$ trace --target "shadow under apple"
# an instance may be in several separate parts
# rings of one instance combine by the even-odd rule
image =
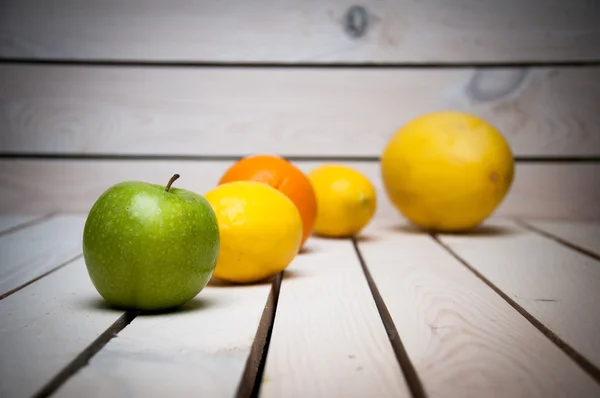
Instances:
[[[180,313],[185,313],[204,310],[217,304],[214,300],[206,297],[202,297],[202,291],[199,295],[193,298],[182,306],[152,311],[148,310],[139,311],[139,315],[154,315]],[[101,297],[98,296],[94,297],[85,297],[77,301],[76,306],[80,308],[93,311],[120,312],[132,311],[137,312],[137,310],[133,309],[123,308],[111,305]]]
[[[123,309],[112,306],[100,296],[86,296],[88,297],[83,297],[76,302],[76,306],[83,309],[96,311],[115,312],[123,312]]]
[[[195,297],[183,305],[181,306],[168,309],[152,311],[141,311],[140,315],[150,315],[173,314],[180,314],[187,313],[204,310],[210,307],[214,306],[218,304],[215,300],[207,298],[202,296],[202,292],[200,292],[198,296]]]

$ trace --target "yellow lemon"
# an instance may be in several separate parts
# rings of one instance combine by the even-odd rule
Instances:
[[[215,210],[220,234],[220,249],[216,266],[213,276],[218,279],[236,283],[247,283],[259,281],[276,274],[285,269],[298,253],[301,244],[303,229],[301,217],[294,203],[284,194],[264,183],[252,181],[238,181],[219,185],[204,196]]]
[[[317,200],[317,216],[314,228],[316,234],[329,237],[348,237],[356,234],[366,226],[372,218],[376,209],[376,191],[369,179],[359,172],[353,169],[343,165],[326,164],[312,170],[308,175],[313,187]]]
[[[510,147],[500,132],[487,122],[473,115],[457,112],[445,111],[422,115],[400,128],[390,140],[381,157],[381,173],[386,192],[396,209],[413,223],[423,228],[441,231],[464,231],[474,228],[492,213],[502,201],[509,190],[514,177],[514,162]]]

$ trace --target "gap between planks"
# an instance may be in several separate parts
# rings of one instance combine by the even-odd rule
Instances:
[[[235,396],[237,398],[254,398],[258,397],[267,356],[270,339],[272,332],[283,272],[274,278],[264,311],[261,316],[260,322]],[[129,310],[125,312],[94,341],[79,354],[43,387],[33,396],[37,398],[48,397],[58,390],[64,383],[82,368],[86,366],[93,357],[113,338],[130,324],[142,311]],[[13,293],[80,258],[82,253],[32,281],[6,294],[3,298]]]
[[[80,153],[58,152],[12,152],[0,152],[0,159],[31,160],[56,160],[60,161],[75,160],[119,160],[146,161],[150,160],[161,161],[167,160],[176,161],[236,161],[253,154],[256,152],[241,152],[237,155],[221,154],[194,155],[188,154],[134,153],[112,153],[100,152]],[[518,163],[600,163],[600,156],[593,155],[514,155],[513,160]],[[345,155],[327,154],[325,155],[279,155],[290,161],[316,161],[381,162],[380,156],[359,155]]]
[[[416,69],[475,68],[487,69],[506,68],[547,67],[587,67],[600,65],[600,58],[595,58],[576,60],[555,60],[541,61],[533,59],[514,61],[495,61],[483,62],[455,61],[439,62],[431,61],[427,62],[407,61],[390,62],[350,61],[331,62],[309,61],[202,61],[168,60],[155,61],[135,59],[116,59],[102,58],[84,59],[55,57],[51,58],[13,57],[0,57],[0,64],[29,65],[89,66],[116,67],[165,68],[246,68],[304,69]]]
[[[33,396],[36,398],[48,397],[52,394],[65,382],[81,368],[85,366],[93,356],[101,350],[106,344],[135,319],[139,312],[135,311],[127,311],[122,315],[107,329],[66,366],[40,390]]]
[[[0,250],[3,255],[0,276],[0,298],[5,298],[42,276],[48,275],[81,254],[80,234],[83,230],[84,218],[73,214],[56,215],[39,218],[38,222],[30,224],[27,228],[21,228],[10,233],[0,236]],[[10,217],[6,217],[1,220],[6,220]],[[59,235],[55,231],[60,231]]]
[[[257,396],[264,367],[268,345],[272,329],[282,275],[280,274],[274,278],[265,307],[261,315],[260,320],[244,369],[239,380],[239,386],[236,397],[246,397]],[[51,395],[80,370],[87,365],[92,358],[114,337],[133,321],[136,316],[145,313],[140,311],[126,311],[91,343],[78,354],[72,354],[74,358],[54,375],[51,379],[34,394],[35,397],[45,397]],[[57,266],[1,295],[0,300],[6,298],[66,266],[82,258],[83,253],[79,252],[76,256],[65,261]],[[35,225],[50,218],[56,214],[50,214],[26,222],[27,225]]]
[[[55,217],[59,212],[52,212],[47,214],[19,223],[4,230],[0,231],[0,237],[6,235],[16,232],[21,230],[41,223]]]
[[[17,292],[49,275],[58,270],[66,266],[83,257],[83,253],[76,254],[77,255],[40,275],[12,289],[0,295],[0,300],[2,300]]]
[[[271,333],[275,316],[281,280],[281,273],[274,281],[266,306],[261,317],[260,325],[255,337],[239,386],[236,397],[258,396]],[[426,396],[417,374],[408,357],[385,305],[371,277],[355,240],[351,240],[368,282],[370,289],[398,360],[414,397],[422,397]],[[571,347],[559,338],[518,304],[507,296],[434,235],[433,239],[498,294],[580,366],[585,371],[597,381],[600,381],[600,371]],[[69,364],[60,372],[40,391],[35,396],[48,396],[59,387],[65,381],[82,367],[120,331],[124,328],[134,319],[135,315],[125,313]],[[72,259],[22,286],[18,288],[20,289],[80,257],[80,253],[76,258]]]
[[[410,391],[371,292],[357,256],[350,239],[331,239],[315,237],[307,247],[305,252],[298,256],[285,272],[280,293],[276,317],[261,389],[260,397],[297,397],[362,396],[411,397]]]
[[[553,332],[540,321],[523,308],[523,307],[505,293],[497,286],[489,280],[460,256],[448,245],[440,240],[437,234],[430,234],[431,238],[483,282],[495,292],[545,336],[587,373],[591,377],[600,385],[600,370],[586,358],[571,346]]]
[[[260,320],[259,327],[255,336],[240,382],[235,398],[258,398],[263,376],[276,313],[282,279],[285,271],[282,271],[274,278],[271,290],[268,297],[266,305]]]
[[[543,236],[580,253],[584,255],[588,256],[596,260],[600,261],[600,255],[592,251],[578,245],[547,231],[541,229],[519,218],[516,218],[512,220],[517,224],[528,230]]]
[[[405,379],[413,398],[426,398],[427,395],[418,374],[409,357],[404,346],[391,316],[383,299],[380,294],[364,260],[355,238],[352,238],[351,241],[368,284],[370,290],[394,351]]]

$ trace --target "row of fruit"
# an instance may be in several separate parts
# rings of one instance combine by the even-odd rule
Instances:
[[[100,196],[90,210],[84,230],[83,248],[86,265],[93,284],[104,299],[114,306],[147,310],[161,310],[181,306],[199,293],[212,277],[234,283],[250,283],[263,280],[280,272],[289,265],[312,234],[335,238],[349,237],[357,234],[370,222],[377,208],[376,189],[366,176],[347,166],[327,163],[305,173],[281,156],[266,154],[246,157],[233,164],[222,176],[216,187],[203,195],[171,186],[179,176],[175,175],[166,186],[130,181],[114,185]],[[494,211],[508,192],[514,176],[512,152],[501,134],[487,122],[472,115],[455,112],[439,112],[420,116],[399,129],[390,140],[381,156],[381,175],[386,194],[398,211],[414,224],[424,229],[443,231],[465,231],[477,226]]]

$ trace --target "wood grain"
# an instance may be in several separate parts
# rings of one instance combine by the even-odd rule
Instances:
[[[588,222],[568,222],[564,220],[559,221],[553,220],[527,219],[526,222],[536,228],[560,239],[600,256],[600,223]]]
[[[366,3],[364,18],[355,18],[366,21],[364,35],[353,36],[345,26],[347,10],[358,3],[351,0],[337,0],[326,3],[300,0],[281,2],[258,0],[231,3],[201,0],[164,2],[136,0],[125,2],[96,0],[74,5],[70,0],[54,1],[50,4],[42,0],[6,0],[0,3],[0,56],[46,59],[178,61],[215,62],[316,62],[329,63],[352,62],[368,63],[395,62],[484,62],[592,60],[600,57],[600,35],[597,22],[600,9],[595,1],[574,0],[566,4],[559,0],[546,0],[541,8],[536,0],[476,1],[461,0],[395,1],[389,0]],[[361,23],[354,22],[352,31],[360,31]]]
[[[271,397],[368,397],[410,397],[399,366],[352,244],[349,240],[330,240],[313,238],[307,246],[304,254],[300,254],[284,272],[260,396],[264,398]]]
[[[175,185],[203,194],[215,187],[224,171],[232,165],[234,161],[193,161],[113,160],[0,160],[0,186],[4,187],[0,192],[0,207],[4,212],[11,211],[19,212],[46,211],[87,212],[101,193],[114,184],[126,180],[140,180],[164,185],[175,172],[182,176]],[[600,186],[596,183],[600,169],[600,165],[594,164],[517,164],[516,177],[509,194],[494,215],[568,218],[573,219],[600,219],[600,208],[596,205],[600,200]],[[342,163],[362,172],[372,181],[378,193],[378,216],[401,219],[400,215],[393,209],[383,189],[378,162],[355,162],[347,161]],[[305,172],[326,162],[294,161]]]
[[[121,316],[123,312],[107,309],[92,284],[87,273],[83,258],[49,275],[39,281],[0,301],[0,348],[3,358],[0,362],[0,396],[6,398],[32,396],[36,392]]]
[[[159,315],[140,315],[114,339],[109,342],[95,357],[56,393],[62,397],[105,396],[157,397],[180,396],[233,397],[241,377],[271,287],[268,283],[255,285],[230,287],[214,283],[207,287],[195,298],[178,311]]]
[[[407,122],[425,113],[442,110],[466,111],[484,118],[501,130],[517,156],[600,156],[599,113],[596,106],[600,101],[600,67],[583,67],[484,69],[459,68],[379,69],[349,68],[340,69],[238,68],[169,68],[20,65],[0,64],[0,153],[180,155],[241,155],[260,152],[272,152],[287,156],[361,156],[378,157],[395,131]]]
[[[591,397],[600,395],[600,386],[505,301],[427,235],[395,221],[379,219],[367,227],[358,239],[358,245],[376,285],[389,311],[408,354],[420,377],[429,397],[562,397],[566,396]],[[488,258],[505,256],[481,250]],[[502,240],[497,235],[488,239]]]
[[[2,258],[0,265],[0,296],[17,287],[74,258],[82,252],[81,242],[85,217],[79,216],[58,216],[41,223],[0,237],[0,251]]]
[[[496,220],[488,223],[487,233],[465,236],[440,235],[440,240],[486,278],[593,364],[600,368],[600,341],[597,337],[600,333],[600,308],[597,304],[600,300],[600,262],[533,232],[520,227],[509,221]]]

